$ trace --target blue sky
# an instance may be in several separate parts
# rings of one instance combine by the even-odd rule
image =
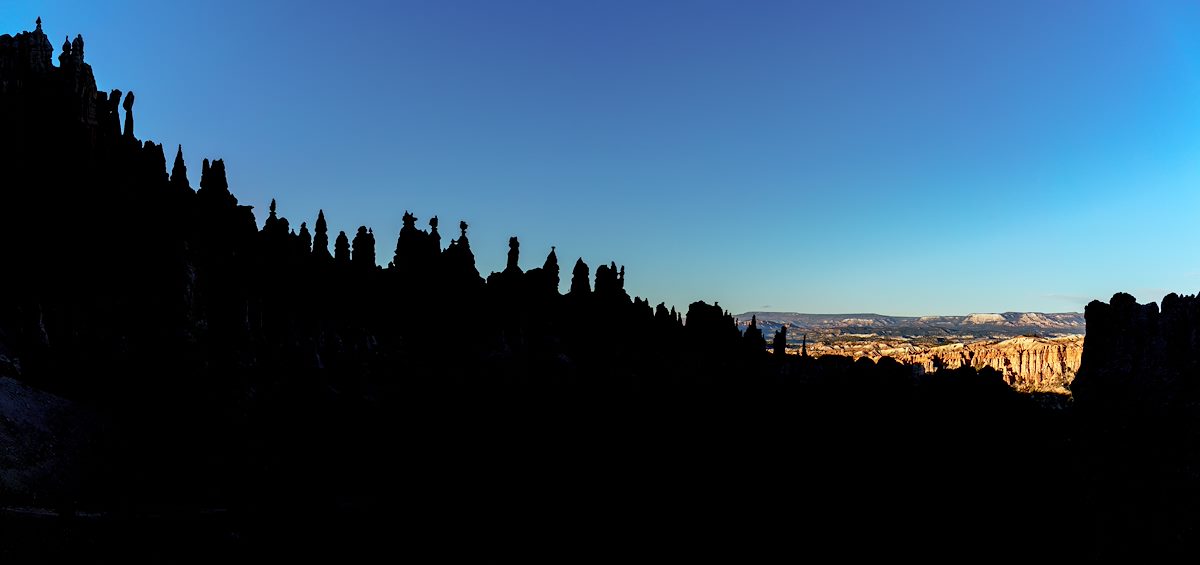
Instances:
[[[716,300],[733,312],[760,309],[825,313],[950,314],[1014,310],[1071,311],[1123,289],[1148,302],[1169,291],[1195,293],[1200,284],[1200,3],[1068,0],[815,2],[486,1],[354,2],[74,2],[18,0],[0,3],[0,33],[28,30],[39,15],[57,51],[64,35],[82,34],[101,89],[135,90],[137,135],[172,146],[181,142],[197,183],[200,158],[225,158],[233,192],[263,216],[272,196],[296,227],[324,208],[332,230],[374,227],[381,259],[390,258],[405,209],[449,227],[466,218],[481,273],[503,268],[508,235],[520,236],[523,267],[539,266],[555,244],[566,275],[575,258],[627,266],[629,292],[685,308],[691,300]]]

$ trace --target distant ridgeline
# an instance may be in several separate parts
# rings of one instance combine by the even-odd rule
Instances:
[[[771,348],[753,316],[744,333],[719,305],[695,301],[685,315],[627,294],[623,267],[573,262],[569,292],[559,293],[560,268],[554,247],[539,267],[523,271],[515,236],[503,271],[480,277],[464,221],[445,245],[435,216],[424,230],[408,212],[386,267],[379,267],[373,229],[330,235],[323,212],[296,227],[271,208],[262,228],[229,189],[224,161],[204,159],[195,191],[180,146],[169,170],[163,146],[134,136],[134,93],[98,92],[82,37],[65,41],[57,59],[38,19],[35,31],[0,36],[0,241],[5,241],[0,306],[0,554],[28,543],[93,559],[104,536],[88,534],[89,522],[72,523],[84,533],[43,543],[4,512],[7,505],[47,505],[69,516],[80,506],[102,521],[118,510],[129,520],[104,527],[157,527],[112,551],[196,548],[217,552],[287,539],[326,540],[359,535],[354,516],[385,530],[367,541],[389,544],[399,530],[443,551],[473,540],[484,558],[515,540],[576,539],[575,546],[618,549],[624,537],[596,537],[620,528],[648,532],[673,552],[712,554],[693,539],[732,540],[740,533],[786,531],[790,548],[957,554],[956,547],[1053,555],[1071,553],[1052,536],[1013,537],[1011,515],[1032,510],[1064,537],[1124,548],[1191,549],[1194,536],[1145,545],[1194,523],[1185,519],[1139,537],[1104,527],[1129,523],[1118,513],[1075,514],[1080,499],[1072,495],[1046,508],[1047,490],[1019,479],[1034,474],[1068,482],[1076,459],[1107,451],[1072,452],[1062,415],[1009,388],[995,370],[968,367],[927,374],[892,360],[787,354],[786,330],[776,330]],[[1127,409],[1153,411],[1155,398],[1193,398],[1196,342],[1196,309],[1188,299],[1165,302],[1163,315],[1114,298],[1112,307],[1088,306],[1089,330],[1076,404],[1103,413]],[[22,435],[22,418],[9,417],[10,398],[45,398],[58,415],[77,405],[96,414],[82,424]],[[1105,470],[1092,468],[1085,502],[1106,509]],[[210,517],[201,529],[153,521],[169,513]],[[694,542],[673,541],[666,524],[689,532]],[[1180,411],[1154,417],[1180,418],[1195,405],[1167,404]],[[731,543],[730,557],[764,545]],[[786,523],[765,507],[795,509]],[[58,433],[74,439],[28,445]],[[930,513],[918,521],[908,512],[916,507]],[[414,520],[388,530],[399,515]]]

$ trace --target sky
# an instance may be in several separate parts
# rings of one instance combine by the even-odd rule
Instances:
[[[682,308],[696,300],[716,301],[733,313],[755,310],[910,315],[1016,311],[1080,311],[1087,302],[1126,290],[1144,302],[1200,288],[1200,3],[1165,0],[717,1],[444,0],[369,2],[6,1],[0,4],[0,34],[31,30],[38,16],[57,51],[65,35],[83,34],[99,88],[136,92],[136,135],[173,147],[182,144],[195,187],[202,158],[225,158],[232,192],[263,220],[271,198],[295,227],[324,210],[332,231],[373,227],[381,261],[390,260],[404,211],[440,218],[444,244],[465,218],[481,274],[504,268],[509,235],[520,237],[522,268],[540,267],[551,245],[557,246],[565,291],[574,259],[626,266],[628,293]]]

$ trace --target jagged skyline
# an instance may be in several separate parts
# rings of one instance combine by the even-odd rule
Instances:
[[[379,235],[376,255],[384,265],[404,213],[471,223],[481,273],[504,269],[506,238],[520,236],[528,261],[556,246],[564,261],[626,265],[633,274],[630,292],[678,305],[713,297],[730,311],[877,312],[894,315],[1080,310],[1087,299],[1127,288],[1143,301],[1159,300],[1166,290],[1200,287],[1191,246],[1183,245],[1197,198],[1185,189],[1200,180],[1188,162],[1195,149],[1196,20],[1169,3],[1090,6],[979,5],[930,12],[921,6],[871,5],[888,16],[866,20],[840,8],[766,6],[751,14],[722,4],[583,7],[457,5],[436,7],[197,6],[16,2],[0,8],[5,29],[30,29],[33,17],[42,16],[58,55],[59,36],[85,33],[91,58],[105,67],[100,87],[137,91],[140,136],[183,147],[193,170],[203,157],[225,159],[233,188],[263,224],[271,198],[294,224],[313,222],[324,207],[334,234],[366,225]]]

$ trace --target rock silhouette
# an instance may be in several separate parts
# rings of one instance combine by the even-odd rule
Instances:
[[[1076,439],[1088,463],[1072,484],[1083,496],[1089,527],[1100,533],[1089,554],[1094,558],[1177,560],[1195,555],[1200,545],[1193,534],[1197,522],[1190,508],[1194,502],[1200,463],[1200,452],[1188,444],[1200,431],[1200,343],[1195,329],[1200,325],[1200,302],[1195,295],[1181,296],[1173,293],[1163,297],[1161,311],[1156,303],[1140,304],[1128,293],[1116,293],[1108,303],[1093,300],[1085,309],[1087,332],[1079,371],[1071,386],[1077,405],[1079,432]],[[1141,522],[1136,516],[1152,516],[1152,520]]]
[[[590,269],[580,257],[573,268],[570,290],[570,294],[577,296],[583,296],[591,293],[591,286],[589,280]]]
[[[126,138],[133,139],[133,115],[134,93],[131,91],[126,94],[123,104],[123,107],[126,113],[123,134]]]
[[[319,210],[315,224],[315,235],[313,241],[312,253],[315,259],[320,262],[329,262],[332,258],[329,251],[328,227],[322,210]]]
[[[351,256],[350,243],[344,231],[340,231],[336,239],[334,257],[336,263],[343,264],[348,264],[351,260]]]

